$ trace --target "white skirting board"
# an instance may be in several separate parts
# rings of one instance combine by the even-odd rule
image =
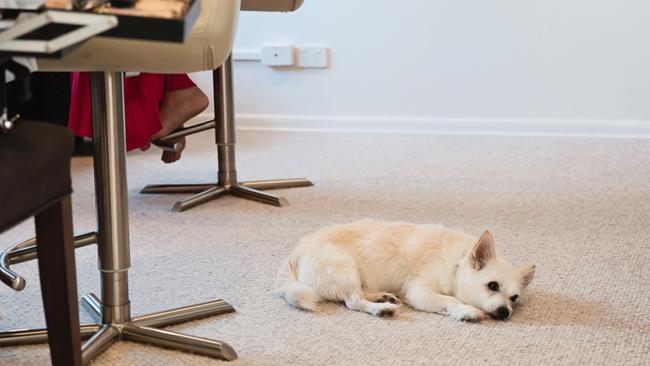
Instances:
[[[555,119],[489,119],[394,117],[299,116],[238,114],[236,118],[237,129],[244,130],[309,131],[320,132],[400,133],[483,135],[512,135],[557,136],[608,137],[627,138],[650,138],[650,121],[601,120]],[[211,118],[211,114],[205,113],[196,120],[206,120]]]

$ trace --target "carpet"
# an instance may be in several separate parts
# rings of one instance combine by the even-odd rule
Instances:
[[[149,183],[202,183],[216,180],[216,154],[211,133],[191,137],[182,161],[168,167],[159,161],[160,150],[132,153],[128,157],[132,267],[130,271],[131,308],[134,315],[221,298],[230,301],[239,312],[175,326],[168,329],[226,341],[238,351],[240,358],[229,365],[641,365],[650,363],[650,140],[543,137],[451,136],[440,135],[243,131],[238,135],[238,168],[240,180],[309,177],[316,186],[276,191],[291,201],[291,207],[279,208],[228,196],[177,215],[169,209],[183,195],[139,195],[139,189]],[[406,309],[395,320],[380,319],[333,304],[324,305],[322,313],[310,313],[290,308],[283,300],[272,297],[271,288],[277,267],[293,248],[299,237],[327,224],[347,222],[365,217],[426,223],[440,223],[476,234],[491,228],[501,252],[516,265],[537,264],[537,272],[525,302],[508,322],[459,323],[443,316]],[[0,286],[0,329],[35,327],[44,324],[35,262],[13,267],[28,279],[28,286],[21,294]],[[98,358],[94,365],[220,365],[226,363],[203,357],[120,341]],[[73,162],[75,233],[95,230],[92,160],[78,157]],[[0,348],[0,365],[47,365],[49,360],[46,345]],[[95,246],[77,250],[79,294],[100,290]],[[31,220],[0,236],[1,249],[34,234]],[[92,322],[88,314],[81,309],[82,322]]]

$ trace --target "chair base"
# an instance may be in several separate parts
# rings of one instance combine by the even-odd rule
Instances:
[[[189,197],[179,201],[172,207],[172,212],[181,212],[228,194],[252,200],[263,203],[281,207],[290,205],[285,198],[261,191],[264,190],[314,186],[309,180],[304,178],[256,181],[238,183],[231,185],[226,185],[218,183],[214,184],[190,184],[168,185],[148,185],[139,193],[148,194],[175,193],[197,193]]]
[[[86,325],[81,325],[81,333],[82,339],[87,339],[82,347],[83,364],[87,364],[119,340],[129,341],[197,354],[227,361],[236,360],[237,354],[233,348],[224,342],[163,330],[158,328],[213,316],[234,312],[234,308],[222,299],[154,313],[139,317],[123,323],[102,323],[101,302],[94,294],[83,296],[83,303],[100,324]],[[0,346],[14,346],[39,343],[47,343],[47,329],[34,329],[32,330],[19,330],[0,333]]]

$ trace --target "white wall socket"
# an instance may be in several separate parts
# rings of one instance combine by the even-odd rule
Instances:
[[[280,46],[276,45],[262,47],[261,63],[270,66],[291,66],[295,64],[294,57],[294,45],[284,45]]]
[[[302,46],[298,48],[298,66],[302,68],[327,68],[329,61],[329,48],[322,46]]]

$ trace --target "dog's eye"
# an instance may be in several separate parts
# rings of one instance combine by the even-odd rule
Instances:
[[[519,295],[514,295],[510,297],[511,302],[513,302],[513,303],[517,300],[518,296]]]
[[[499,284],[497,282],[493,281],[492,281],[488,283],[487,286],[489,289],[496,292],[497,291],[499,291]]]

